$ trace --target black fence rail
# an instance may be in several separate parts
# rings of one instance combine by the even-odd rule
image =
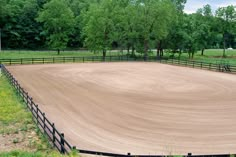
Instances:
[[[78,149],[77,150],[75,146],[72,147],[70,143],[66,140],[64,134],[59,132],[54,123],[50,122],[48,118],[46,117],[45,113],[41,111],[38,105],[34,102],[32,97],[30,97],[28,93],[23,89],[19,83],[3,64],[0,64],[0,69],[2,72],[6,77],[10,83],[15,89],[19,95],[20,95],[27,106],[27,107],[32,114],[35,122],[39,128],[41,132],[45,134],[48,138],[50,143],[55,147],[56,147],[59,152],[63,154],[69,153],[71,150],[75,150],[82,154],[87,154],[99,156],[121,157],[175,157],[172,155],[134,155],[130,153],[124,154],[118,154],[106,152],[102,152],[89,150]],[[182,157],[233,157],[236,155],[229,154],[207,155],[194,155],[191,153],[186,154],[188,155],[182,155]],[[175,60],[160,60],[160,62],[182,65],[183,64],[175,63]],[[151,61],[153,60],[149,60],[147,61]]]
[[[0,64],[11,65],[35,64],[43,64],[64,63],[74,63],[95,62],[112,62],[133,61],[140,61],[153,62],[157,62],[161,63],[168,64],[183,66],[187,67],[196,68],[214,71],[236,74],[236,66],[231,65],[227,64],[211,63],[198,61],[186,60],[166,59],[158,59],[155,57],[146,57],[148,58],[140,57],[132,57],[127,55],[123,56],[105,56],[107,57],[100,56],[96,56],[76,57],[60,57],[40,58],[28,58],[8,59],[0,59]]]
[[[185,60],[166,59],[162,60],[159,60],[160,63],[162,63],[176,65],[189,67],[201,69],[213,71],[224,72],[229,73],[236,74],[236,66],[233,66],[228,64],[224,64],[210,63],[197,61]]]

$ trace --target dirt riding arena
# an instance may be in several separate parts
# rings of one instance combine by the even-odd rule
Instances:
[[[190,152],[194,154],[213,154],[236,153],[236,76],[234,75],[189,68],[167,65],[156,63],[143,63],[95,63],[73,64],[34,65],[14,66],[9,66],[8,68],[20,83],[30,94],[51,121],[55,123],[57,128],[64,133],[67,140],[72,144],[82,149],[100,151],[105,151],[115,153],[124,153],[154,155],[184,154],[185,155]]]

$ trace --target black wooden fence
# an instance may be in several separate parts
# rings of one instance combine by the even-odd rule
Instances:
[[[32,97],[30,97],[28,93],[23,89],[19,83],[3,64],[0,64],[0,69],[2,72],[7,78],[11,84],[22,98],[30,112],[32,113],[34,121],[35,121],[41,132],[45,134],[48,138],[51,144],[57,148],[62,154],[68,153],[72,150],[76,150],[80,153],[84,154],[97,155],[103,156],[120,157],[167,157],[171,155],[133,155],[129,153],[125,154],[118,154],[106,152],[93,151],[89,150],[78,149],[77,150],[75,146],[72,147],[66,139],[65,140],[64,134],[59,132],[54,123],[50,122],[46,116],[44,112],[41,111],[38,105],[34,102]],[[189,152],[188,155],[182,157],[230,157],[233,156],[229,154],[209,155],[193,155]],[[177,64],[175,60],[165,60],[164,63],[168,63],[182,65],[178,60]],[[196,67],[197,64],[191,63]],[[164,60],[160,60],[161,63]],[[200,67],[205,67],[201,65],[200,65]]]
[[[199,61],[170,59],[158,59],[155,57],[149,57],[145,59],[146,58],[140,57],[131,57],[127,55],[125,56],[108,56],[104,57],[100,56],[96,56],[76,57],[60,57],[40,58],[28,58],[8,59],[0,59],[0,64],[11,65],[36,64],[40,64],[61,63],[70,63],[99,62],[108,62],[135,61],[139,61],[156,62],[160,62],[160,63],[176,65],[202,69],[221,72],[225,72],[229,73],[236,74],[236,66],[231,65],[227,64],[213,63],[203,62]]]

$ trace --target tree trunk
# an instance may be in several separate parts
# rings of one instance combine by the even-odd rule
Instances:
[[[160,40],[157,44],[157,57],[156,55],[157,59],[160,59],[160,55],[161,47],[161,42]]]
[[[182,50],[179,50],[178,55],[179,60],[180,59],[182,52]]]
[[[128,55],[130,55],[130,47],[129,43],[127,47]]]
[[[106,54],[106,50],[104,48],[103,50],[103,60],[105,61]]]
[[[146,38],[144,41],[144,60],[146,61],[148,57],[148,40]]]
[[[165,56],[164,55],[164,52],[162,47],[160,51],[161,57]]]
[[[223,56],[225,59],[226,55],[226,43],[225,34],[224,32],[223,39]]]
[[[190,48],[188,51],[189,59],[191,59],[191,53]]]
[[[57,50],[57,55],[60,55],[60,49]]]
[[[133,45],[132,48],[132,57],[135,57],[135,49]]]
[[[201,53],[202,57],[204,54],[205,48],[202,48]]]
[[[194,56],[194,52],[192,50],[192,55],[191,57],[193,60]]]
[[[224,45],[223,52],[223,56],[225,59],[226,55],[226,47],[225,38],[224,41],[223,45]]]

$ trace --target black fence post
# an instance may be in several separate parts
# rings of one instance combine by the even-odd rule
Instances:
[[[61,133],[60,138],[61,152],[61,154],[65,154],[64,141],[64,133]]]
[[[53,63],[55,63],[55,58],[53,56]]]
[[[75,61],[75,57],[73,57],[73,64]]]
[[[63,57],[63,63],[65,63],[65,57]]]
[[[32,113],[33,111],[33,98],[31,96],[30,100],[31,104],[30,102],[30,109]],[[27,92],[27,95],[29,98],[28,94]]]
[[[201,61],[201,70],[203,67],[203,63]]]
[[[84,56],[83,58],[83,64],[85,61]]]
[[[38,125],[39,121],[38,119],[39,117],[38,110],[39,112],[38,105],[36,105],[36,113],[37,123]],[[31,101],[31,103],[32,103],[32,102]]]
[[[44,57],[43,60],[43,65],[45,61],[44,62]]]
[[[46,117],[45,119],[45,113],[43,113],[43,129],[45,134],[46,132],[46,126],[45,121]]]
[[[21,57],[21,66],[23,63],[23,59]]]
[[[209,66],[209,70],[211,70],[211,68],[212,64],[210,62]]]
[[[32,58],[32,64],[34,64],[34,58]]]
[[[12,63],[12,59],[10,59],[10,66]]]
[[[53,136],[52,134],[53,138],[52,140],[54,145],[55,145],[55,124],[53,122],[52,127],[52,132]]]

